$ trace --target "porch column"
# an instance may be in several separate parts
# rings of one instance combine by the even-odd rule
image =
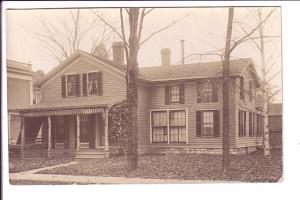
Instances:
[[[80,148],[80,116],[78,115],[76,115],[76,122],[77,120],[76,127],[76,134],[77,132],[76,137],[77,135],[76,141],[77,143],[76,150],[79,150]]]
[[[52,132],[51,127],[51,116],[48,116],[48,146],[47,153],[49,160],[51,157],[51,153],[52,145],[51,136]]]
[[[105,157],[109,157],[109,144],[108,129],[108,108],[106,108],[105,111],[105,116],[104,118],[105,122],[105,126],[104,124],[105,128],[104,132],[105,136],[104,134],[105,144]]]
[[[23,160],[24,158],[24,154],[25,138],[25,121],[23,116],[21,116],[21,134],[20,138],[21,142],[21,156]]]

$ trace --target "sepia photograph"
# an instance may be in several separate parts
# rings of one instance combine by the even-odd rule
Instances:
[[[5,9],[6,43],[6,66],[7,100],[7,132],[8,154],[9,184],[16,185],[160,184],[247,183],[281,183],[285,178],[283,173],[282,82],[282,14],[280,6],[192,7],[88,7],[13,9]]]

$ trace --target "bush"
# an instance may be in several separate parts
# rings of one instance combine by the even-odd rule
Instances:
[[[19,145],[9,145],[9,158],[16,158],[21,157],[21,146]]]

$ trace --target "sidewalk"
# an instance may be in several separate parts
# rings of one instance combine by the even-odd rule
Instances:
[[[48,169],[52,169],[58,167],[72,165],[78,163],[75,161],[69,163],[42,168],[32,170],[23,172],[15,173],[11,173],[9,177],[10,180],[34,181],[49,182],[75,183],[80,184],[186,184],[207,183],[211,183],[216,182],[220,183],[220,181],[198,180],[189,180],[167,179],[152,179],[138,178],[116,177],[110,177],[88,176],[78,176],[64,175],[42,174],[34,174],[37,172]]]

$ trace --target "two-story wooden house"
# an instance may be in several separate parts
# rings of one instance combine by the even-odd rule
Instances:
[[[114,43],[113,48],[113,61],[106,60],[79,50],[42,78],[35,86],[40,88],[41,102],[20,111],[24,123],[21,139],[23,156],[26,156],[25,142],[36,139],[37,130],[42,126],[44,151],[38,150],[43,156],[65,155],[74,156],[78,158],[90,157],[99,158],[110,153],[108,121],[108,111],[112,106],[125,100],[126,94],[126,82],[125,78],[126,68],[123,63],[124,55],[121,43]],[[140,153],[161,152],[212,153],[222,153],[222,129],[223,125],[222,104],[222,62],[217,62],[171,65],[169,48],[161,50],[162,62],[161,66],[139,68],[138,127],[138,147]],[[262,118],[255,104],[256,89],[261,85],[253,63],[251,59],[239,59],[230,61],[230,123],[230,145],[232,153],[246,153],[255,150],[257,146],[262,145]]]

